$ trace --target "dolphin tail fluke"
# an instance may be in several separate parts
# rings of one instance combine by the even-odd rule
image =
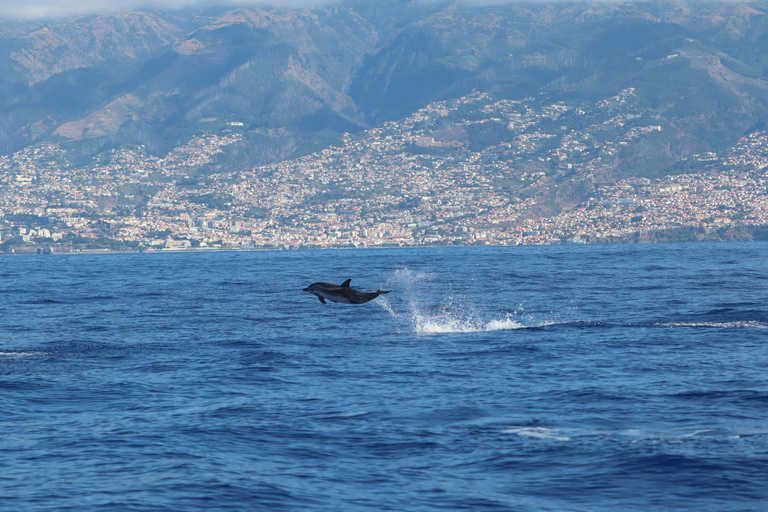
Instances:
[[[386,294],[391,292],[391,290],[387,291],[383,291],[379,289],[378,291],[377,289],[377,294]]]

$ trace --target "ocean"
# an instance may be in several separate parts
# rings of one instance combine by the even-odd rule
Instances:
[[[0,510],[9,511],[742,511],[768,511],[768,243],[747,243],[457,248],[29,256],[0,257]],[[393,291],[365,305],[324,304],[301,289],[316,281],[340,283],[350,277],[354,289]]]

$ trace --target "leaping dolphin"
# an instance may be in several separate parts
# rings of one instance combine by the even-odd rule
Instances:
[[[382,294],[390,293],[390,291],[377,290],[376,292],[362,292],[350,288],[351,279],[347,279],[343,284],[337,285],[323,282],[319,282],[312,284],[308,287],[303,289],[303,291],[316,295],[323,304],[326,304],[326,299],[334,302],[352,304],[362,304],[370,301]]]

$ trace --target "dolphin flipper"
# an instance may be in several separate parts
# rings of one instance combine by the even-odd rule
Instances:
[[[326,304],[326,302],[324,298],[322,297],[318,297],[320,302],[324,304]]]

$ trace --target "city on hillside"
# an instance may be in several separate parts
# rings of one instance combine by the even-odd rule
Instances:
[[[54,143],[39,143],[0,160],[0,250],[7,253],[92,251],[96,250],[283,249],[449,245],[503,245],[768,238],[768,131],[754,131],[725,151],[696,154],[679,164],[672,175],[639,177],[626,171],[636,155],[648,155],[667,126],[637,103],[633,88],[595,103],[548,102],[536,98],[496,101],[480,91],[452,100],[431,103],[408,117],[355,134],[345,134],[340,144],[298,158],[241,171],[227,171],[227,153],[244,142],[245,125],[234,121],[224,130],[201,134],[162,157],[154,156],[139,145],[104,152],[86,165],[78,164],[66,148]]]

